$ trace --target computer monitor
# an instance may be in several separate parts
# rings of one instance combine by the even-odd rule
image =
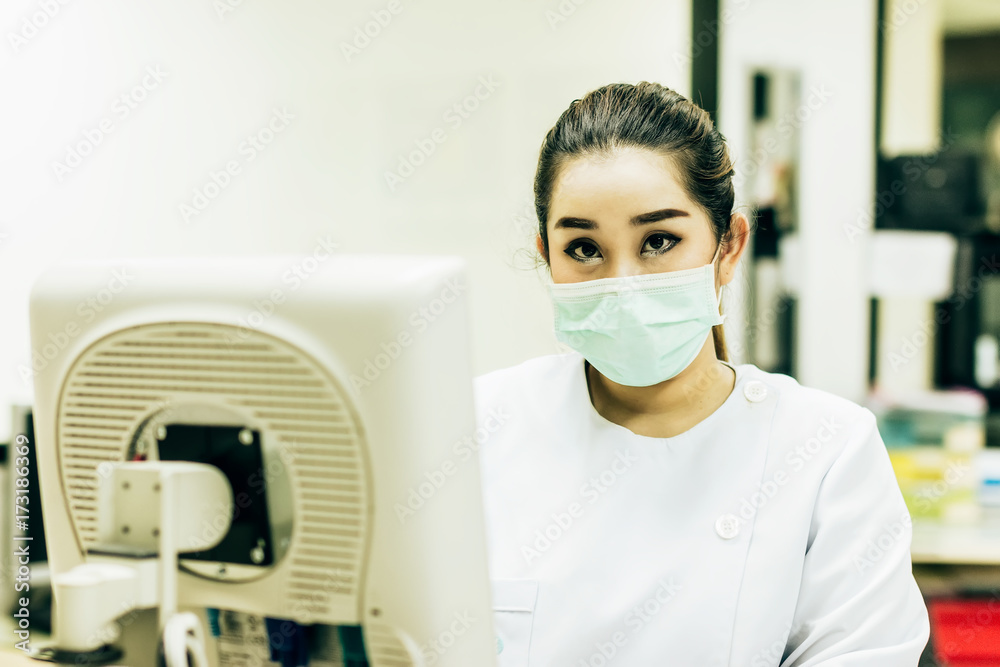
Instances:
[[[477,457],[456,459],[453,446],[475,431],[465,263],[457,257],[356,256],[319,251],[307,257],[189,258],[76,261],[50,269],[33,285],[30,306],[36,447],[55,606],[54,637],[79,653],[102,640],[68,626],[96,621],[58,613],[108,589],[99,563],[131,568],[138,574],[128,606],[227,610],[314,626],[358,629],[371,666],[488,667],[496,658]],[[187,474],[216,470],[223,474],[187,478],[174,505],[159,508],[147,493],[160,488],[160,478],[132,503],[123,488],[169,469]],[[163,542],[156,520],[173,522],[172,536],[187,535],[174,557],[155,551]],[[155,664],[155,643],[146,656],[126,655],[124,665]],[[165,568],[141,570],[135,563],[155,561]],[[183,506],[183,517],[164,518]]]

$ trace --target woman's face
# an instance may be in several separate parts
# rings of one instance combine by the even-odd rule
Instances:
[[[717,245],[707,213],[687,195],[671,158],[645,149],[627,148],[615,151],[610,157],[583,156],[571,159],[564,164],[553,187],[548,220],[549,262],[553,283],[569,283],[605,278],[665,272],[700,267],[712,261]]]

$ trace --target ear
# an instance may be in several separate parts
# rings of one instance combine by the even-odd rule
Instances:
[[[735,212],[731,215],[730,229],[719,258],[719,271],[720,285],[728,284],[734,277],[738,263],[748,244],[750,228],[748,219],[743,213]]]
[[[546,262],[548,262],[548,255],[545,249],[544,244],[542,238],[539,233],[536,237],[536,246],[539,254],[543,257]]]

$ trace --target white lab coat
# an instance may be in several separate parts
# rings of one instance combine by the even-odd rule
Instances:
[[[537,358],[475,379],[479,448],[500,667],[636,667],[741,665],[914,667],[930,635],[927,610],[911,572],[910,520],[872,412],[849,401],[748,364],[736,366],[736,388],[720,408],[689,430],[673,438],[644,437],[603,418],[590,403],[581,355],[574,352]]]

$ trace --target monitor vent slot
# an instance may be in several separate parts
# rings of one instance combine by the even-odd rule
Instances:
[[[408,643],[412,645],[412,641],[407,642],[389,625],[376,622],[368,622],[364,627],[366,652],[372,667],[423,667],[424,661],[414,645],[413,653],[407,647]]]
[[[287,554],[275,566],[282,571],[284,606],[322,618],[336,595],[359,595],[371,507],[364,436],[342,389],[313,358],[283,340],[255,331],[212,323],[162,323],[135,327],[110,334],[90,346],[71,368],[61,394],[57,423],[57,448],[68,507],[78,540],[85,549],[97,540],[97,483],[102,463],[125,460],[133,437],[144,419],[176,402],[190,403],[208,395],[262,424],[262,437],[284,446],[291,455],[288,467],[293,497],[295,521]]]

